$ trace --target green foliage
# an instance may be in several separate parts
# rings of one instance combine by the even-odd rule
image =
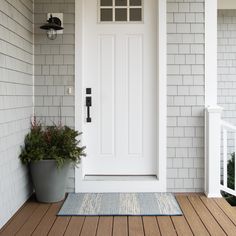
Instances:
[[[235,183],[234,185],[235,181],[235,153],[233,153],[231,154],[231,158],[228,162],[227,168],[228,172],[228,179],[227,177],[228,186],[229,188],[234,189],[235,187]]]
[[[228,162],[227,167],[227,184],[228,188],[233,189],[235,189],[235,153],[231,153],[231,158]],[[222,194],[225,199],[233,206],[236,206],[236,197],[235,197],[232,195],[225,192],[222,193]]]
[[[80,142],[77,138],[81,133],[70,128],[66,126],[56,125],[43,127],[40,123],[33,122],[32,124],[30,132],[26,135],[25,140],[24,147],[21,147],[21,152],[20,157],[21,161],[25,164],[41,160],[55,160],[59,168],[66,162],[71,162],[76,165],[80,162],[81,157],[86,155],[84,151],[86,147],[79,147]]]

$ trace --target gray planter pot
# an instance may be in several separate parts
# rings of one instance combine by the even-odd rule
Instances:
[[[30,170],[35,190],[37,200],[41,202],[47,203],[56,202],[63,200],[65,197],[65,188],[69,167],[69,163],[64,165],[60,168],[57,168],[56,163],[54,160],[42,160],[37,162],[33,163],[30,164]]]

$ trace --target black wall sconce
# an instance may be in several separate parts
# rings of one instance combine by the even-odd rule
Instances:
[[[60,30],[65,29],[60,25],[62,25],[61,20],[57,17],[53,17],[51,13],[49,20],[48,18],[47,22],[48,23],[46,23],[40,27],[41,29],[46,30],[47,30],[47,35],[48,39],[53,40],[55,40],[57,36],[57,31]]]

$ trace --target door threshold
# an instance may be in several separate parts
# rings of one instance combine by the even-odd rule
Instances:
[[[157,179],[158,179],[156,175],[85,175],[84,180],[85,181],[157,181]]]

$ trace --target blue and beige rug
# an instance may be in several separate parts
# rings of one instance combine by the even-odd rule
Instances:
[[[173,194],[169,193],[69,193],[64,203],[57,216],[92,216],[129,215],[134,215],[138,216],[142,215],[146,216],[151,215],[158,216],[169,215],[182,215],[182,212]]]

